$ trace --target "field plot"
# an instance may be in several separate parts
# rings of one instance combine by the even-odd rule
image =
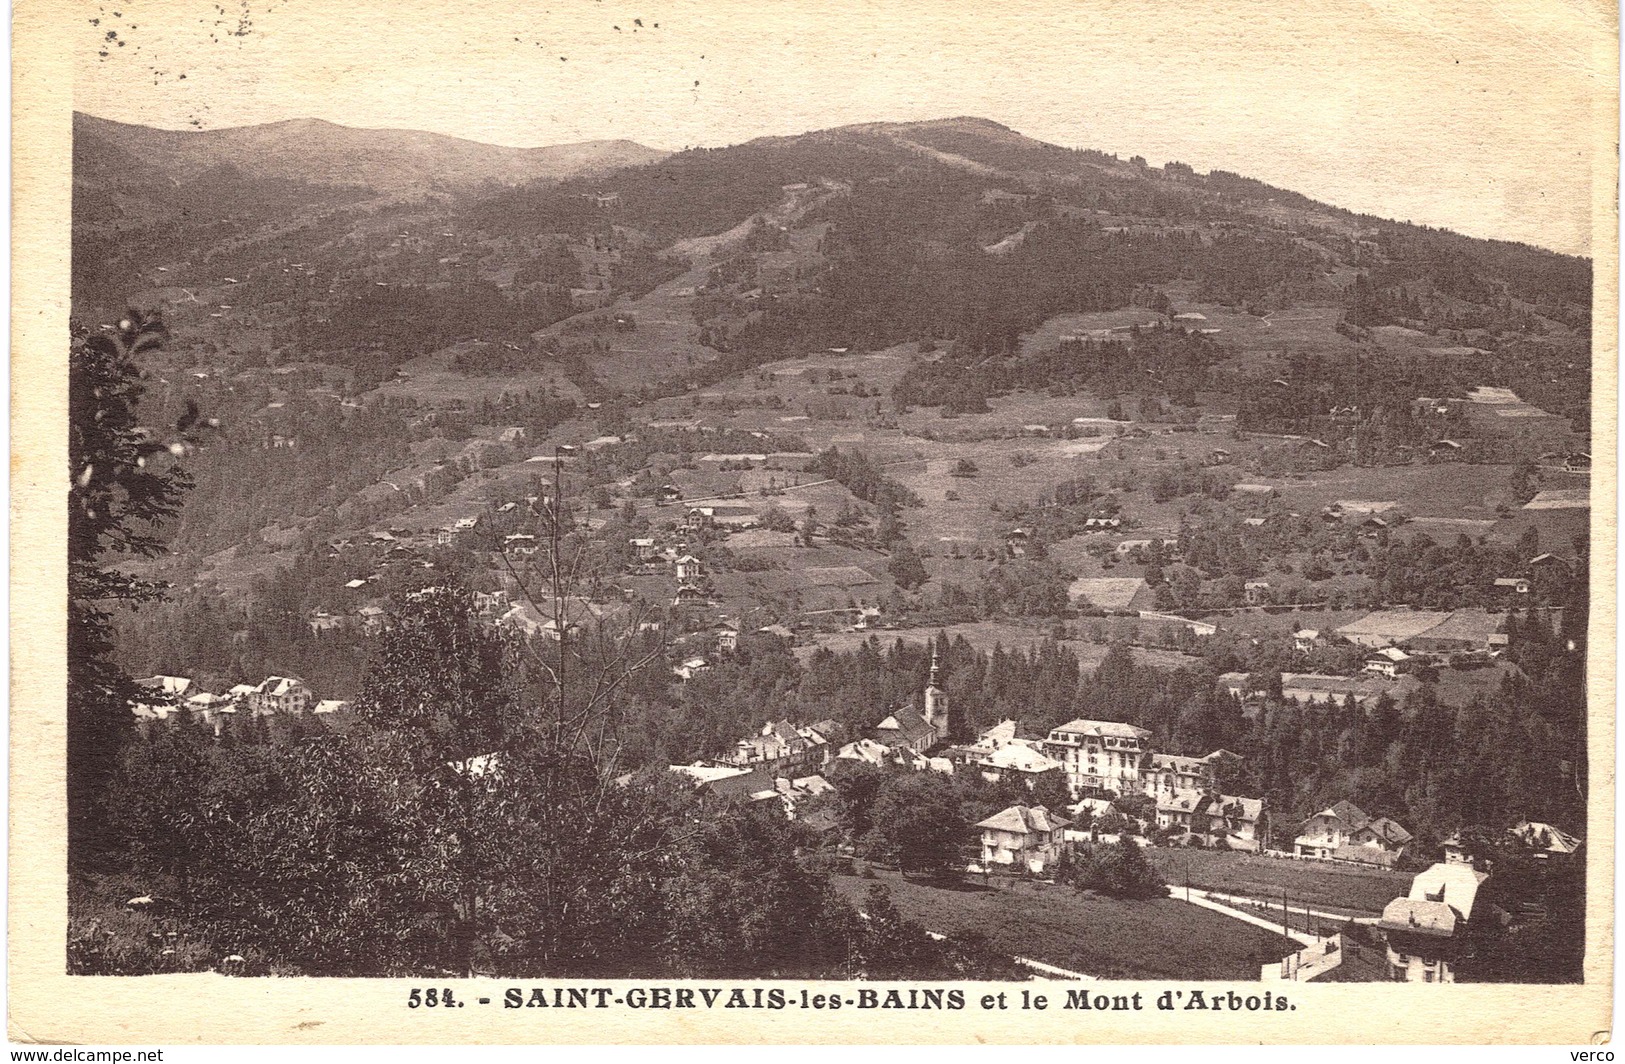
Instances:
[[[1146,852],[1167,882],[1176,889],[1185,885],[1187,873],[1192,887],[1279,903],[1285,890],[1289,904],[1361,915],[1378,915],[1391,899],[1406,895],[1413,877],[1407,873],[1317,861],[1304,861],[1228,851],[1166,848],[1154,848]]]
[[[1112,329],[1126,329],[1135,325],[1149,325],[1166,320],[1162,315],[1147,308],[1131,307],[1119,310],[1091,313],[1062,314],[1051,318],[1023,337],[1020,343],[1020,350],[1023,355],[1029,355],[1058,346],[1064,337],[1083,336],[1093,339],[1107,339]]]
[[[896,874],[880,873],[878,880],[846,876],[833,877],[834,886],[860,908],[870,885],[880,881],[890,890],[893,902],[904,916],[942,934],[977,932],[985,934],[994,950],[1109,979],[1258,980],[1260,967],[1297,948],[1281,936],[1215,912],[1174,900],[1122,901],[1075,893],[1071,888],[1017,881],[998,889],[982,889],[969,883],[957,890],[909,881]]]
[[[796,654],[804,660],[821,647],[840,653],[855,650],[871,638],[875,638],[883,649],[898,641],[922,645],[944,632],[952,639],[963,637],[978,651],[987,652],[996,647],[1027,649],[1043,641],[1050,633],[1050,628],[1003,621],[984,621],[955,625],[843,632],[820,635],[813,644],[797,648]],[[1130,647],[1136,662],[1156,667],[1170,668],[1199,666],[1199,659],[1173,651],[1136,647]],[[1108,644],[1067,638],[1059,642],[1078,657],[1082,667],[1089,670],[1099,665],[1108,650]]]
[[[609,345],[609,351],[594,355],[592,372],[613,392],[634,392],[641,386],[717,358],[717,352],[698,343],[699,329],[692,316],[692,294],[693,287],[704,282],[706,269],[702,265],[660,285],[639,299],[623,299],[601,309],[586,311],[532,334],[548,348],[600,339]],[[620,315],[635,323],[635,328],[627,331],[611,328],[579,330],[580,323],[601,315],[611,320]]]
[[[556,367],[539,361],[532,371],[508,372],[486,376],[469,374],[451,369],[457,355],[492,346],[475,341],[459,344],[411,359],[400,367],[398,376],[381,384],[369,394],[370,399],[386,399],[436,407],[458,404],[468,408],[476,407],[486,399],[496,400],[505,395],[546,394],[553,388],[562,398],[577,399],[580,392]]]
[[[1494,519],[1496,506],[1510,502],[1511,466],[1451,463],[1374,468],[1348,467],[1298,478],[1261,480],[1276,488],[1284,503],[1305,514],[1340,501],[1392,502],[1397,510],[1409,516]]]
[[[1286,634],[1303,629],[1312,629],[1327,633],[1343,625],[1355,622],[1371,611],[1363,609],[1291,611],[1287,610],[1254,608],[1206,617],[1222,630],[1257,636]]]

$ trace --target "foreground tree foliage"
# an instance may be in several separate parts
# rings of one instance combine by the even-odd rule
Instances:
[[[194,407],[172,426],[157,429],[141,424],[137,410],[145,387],[136,356],[161,346],[166,334],[162,321],[130,311],[114,331],[92,335],[77,329],[70,343],[68,366],[69,434],[67,697],[68,852],[71,865],[84,866],[106,857],[109,846],[100,799],[130,728],[129,703],[138,689],[113,659],[111,614],[115,608],[157,602],[167,585],[134,577],[112,564],[120,559],[153,557],[164,548],[157,527],[177,512],[191,478],[173,461],[196,443],[197,414]]]
[[[1165,897],[1168,891],[1166,883],[1146,858],[1139,844],[1125,832],[1113,843],[1100,843],[1085,847],[1071,857],[1060,876],[1061,880],[1080,890],[1092,891],[1115,898],[1141,900]]]
[[[527,688],[524,655],[501,635],[475,621],[468,592],[441,586],[412,593],[398,601],[358,705],[360,721],[345,735],[316,731],[281,742],[221,742],[204,730],[182,726],[128,747],[117,777],[117,837],[129,855],[131,879],[158,906],[145,918],[158,946],[184,934],[187,950],[141,950],[129,941],[131,917],[104,881],[99,909],[91,885],[71,933],[70,964],[75,971],[154,971],[219,966],[224,958],[244,973],[371,976],[492,974],[603,977],[919,978],[953,972],[997,978],[1011,964],[975,940],[934,940],[879,901],[860,917],[804,859],[813,841],[778,808],[705,803],[663,771],[614,778],[583,729],[561,733],[547,682]]]

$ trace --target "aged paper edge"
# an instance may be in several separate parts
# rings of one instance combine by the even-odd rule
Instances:
[[[1597,87],[1589,140],[1593,170],[1594,345],[1593,356],[1592,606],[1590,632],[1590,787],[1586,983],[1559,987],[1463,985],[1424,989],[1402,984],[1201,984],[1175,981],[1097,984],[1106,993],[1146,993],[1197,986],[1246,994],[1284,993],[1297,1010],[1254,1013],[999,1011],[920,1012],[761,1010],[414,1010],[404,1007],[409,981],[232,979],[211,975],[134,978],[71,978],[64,973],[66,916],[64,746],[66,350],[69,280],[72,65],[70,31],[81,11],[68,0],[17,0],[13,26],[12,546],[8,1037],[22,1043],[307,1044],[876,1043],[1392,1043],[1595,1043],[1611,1036],[1614,914],[1615,658],[1618,350],[1617,148],[1618,54],[1610,38],[1594,46]],[[1013,987],[1064,996],[1063,984],[958,984],[969,1001]],[[831,984],[706,981],[692,985],[830,989]],[[465,989],[500,1000],[505,983],[481,980]],[[616,987],[684,984],[619,982],[590,984]]]

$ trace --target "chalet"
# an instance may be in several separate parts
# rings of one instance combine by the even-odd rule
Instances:
[[[504,536],[502,553],[520,557],[528,557],[533,555],[538,551],[537,537],[531,534],[517,533]]]
[[[690,554],[685,554],[674,561],[676,577],[680,583],[692,583],[699,580],[703,575],[703,564],[700,559]]]
[[[891,763],[892,759],[892,749],[870,738],[861,738],[842,746],[836,754],[836,760],[856,761],[878,767]]]
[[[875,606],[858,606],[852,612],[852,628],[856,631],[866,630],[877,625],[882,614],[880,608]]]
[[[1364,660],[1363,670],[1396,679],[1401,673],[1408,672],[1413,662],[1413,656],[1396,647],[1388,647],[1378,650]]]
[[[1199,758],[1167,754],[1152,754],[1145,760],[1142,770],[1142,786],[1146,794],[1154,797],[1163,794],[1187,791],[1193,791],[1203,794],[1216,794],[1243,760],[1239,755],[1220,749]]]
[[[650,537],[629,538],[628,543],[634,550],[638,559],[642,561],[651,561],[659,554],[659,548],[655,539]]]
[[[235,719],[237,712],[236,702],[231,697],[202,692],[187,698],[186,708],[193,718],[201,721],[204,726],[212,729],[216,736],[221,735],[228,720]]]
[[[713,527],[716,523],[716,511],[714,507],[690,507],[686,511],[680,526],[685,531],[693,532]]]
[[[502,429],[498,436],[499,442],[511,444],[525,442],[528,437],[527,430],[522,427],[515,426]]]
[[[342,734],[349,732],[357,720],[357,714],[352,702],[345,700],[323,700],[316,703],[311,714],[331,731]]]
[[[657,505],[666,505],[681,500],[683,496],[680,488],[674,485],[666,484],[659,488],[657,496]]]
[[[711,627],[711,633],[718,651],[724,653],[734,652],[737,648],[740,631],[733,623],[721,622]]]
[[[1572,568],[1569,562],[1554,554],[1547,552],[1531,558],[1527,564],[1531,572],[1536,575],[1549,576],[1554,576],[1558,578],[1565,578],[1571,574]]]
[[[1076,719],[1054,728],[1043,744],[1046,753],[1061,764],[1070,791],[1075,797],[1108,793],[1121,794],[1140,790],[1142,764],[1148,753],[1147,744],[1152,734],[1147,730],[1126,723]]]
[[[1268,839],[1268,807],[1264,799],[1221,795],[1209,810],[1209,831],[1216,845],[1220,838],[1232,850],[1257,852],[1266,846]]]
[[[1063,848],[1063,830],[1071,822],[1050,812],[1044,806],[1014,805],[975,825],[981,832],[981,864],[984,869],[1007,868],[1039,875],[1060,860]]]
[[[696,676],[711,669],[710,663],[704,657],[690,657],[673,668],[672,672],[686,682]]]
[[[954,765],[977,769],[985,781],[996,782],[1007,779],[1021,780],[1031,789],[1048,774],[1060,774],[1062,765],[1042,752],[1042,742],[1017,738],[1015,734],[1017,726],[1015,720],[1006,720],[984,731],[975,743],[951,747],[946,755]]]
[[[1397,822],[1387,817],[1377,817],[1355,831],[1352,836],[1352,844],[1357,847],[1371,847],[1386,853],[1401,854],[1408,848],[1413,839],[1412,834]]]
[[[1589,472],[1591,465],[1591,454],[1584,452],[1576,452],[1567,455],[1564,460],[1564,467],[1567,472]]]
[[[1269,602],[1271,585],[1268,581],[1257,580],[1244,583],[1244,600],[1249,605],[1257,605]]]
[[[1011,557],[1020,557],[1025,555],[1030,536],[1027,530],[1018,527],[1009,531],[1006,535],[1005,542],[1007,551]]]
[[[296,678],[271,676],[254,688],[247,700],[249,708],[256,717],[278,714],[292,714],[301,715],[308,711],[315,700],[313,693],[303,681]]]
[[[1109,516],[1085,518],[1084,527],[1086,531],[1095,532],[1112,531],[1120,528],[1122,522],[1120,518]]]
[[[1304,856],[1392,867],[1407,850],[1412,840],[1412,833],[1387,817],[1371,818],[1351,802],[1344,800],[1306,820],[1294,842],[1294,852]]]
[[[1177,551],[1179,540],[1175,538],[1163,538],[1159,540],[1145,539],[1134,539],[1121,541],[1116,547],[1116,553],[1120,556],[1127,555],[1137,550],[1146,552],[1150,551],[1154,543],[1159,544],[1163,550],[1166,558],[1173,558]]]
[[[1158,827],[1177,836],[1193,836],[1205,838],[1209,831],[1208,810],[1213,800],[1198,790],[1182,790],[1157,794],[1155,818]]]
[[[762,767],[745,768],[730,766],[712,766],[698,763],[693,765],[670,766],[669,770],[692,781],[695,791],[703,796],[717,800],[755,802],[778,799],[778,791],[773,776]]]
[[[1328,858],[1337,850],[1352,843],[1354,833],[1369,822],[1369,816],[1357,806],[1343,799],[1334,805],[1315,814],[1302,824],[1299,835],[1294,841],[1294,852],[1301,856]]]
[[[174,676],[157,675],[136,682],[143,692],[143,698],[130,702],[130,709],[139,722],[168,721],[178,716],[182,706],[197,693],[197,687],[190,678]]]
[[[181,702],[197,693],[198,687],[192,679],[187,677],[164,675],[160,674],[137,681],[137,685],[153,696],[154,700],[172,704]]]
[[[491,616],[505,611],[510,605],[508,592],[499,589],[491,592],[474,592],[472,596],[475,608],[483,616]]]
[[[1301,653],[1308,653],[1325,645],[1320,631],[1315,629],[1299,629],[1293,633],[1294,649]]]
[[[1536,858],[1542,860],[1565,859],[1577,853],[1583,845],[1583,840],[1549,824],[1525,821],[1507,830],[1508,837],[1533,851]]]
[[[1377,515],[1368,515],[1357,526],[1362,537],[1368,539],[1375,538],[1390,527],[1389,521]]]
[[[799,777],[776,776],[774,783],[788,820],[798,820],[798,807],[808,801],[836,792],[834,785],[821,775],[813,774]],[[827,827],[821,827],[817,819],[810,823],[803,818],[802,823],[821,831],[839,830],[838,816],[827,822]],[[823,812],[833,814],[832,809]]]
[[[789,767],[821,766],[827,757],[829,744],[814,730],[799,728],[787,720],[765,722],[757,734],[738,741],[723,760],[732,766],[764,764],[776,771]]]
[[[1386,956],[1391,980],[1402,982],[1447,983],[1455,981],[1455,966],[1476,913],[1478,892],[1489,875],[1463,863],[1441,862],[1416,875],[1406,897],[1393,899],[1385,908],[1378,926],[1386,937]]]
[[[346,624],[345,619],[331,614],[325,611],[318,611],[311,614],[307,621],[307,626],[311,632],[315,634],[342,629]]]
[[[1524,595],[1529,594],[1532,588],[1532,581],[1526,577],[1499,577],[1494,579],[1494,586],[1497,592],[1505,594]]]
[[[679,586],[673,600],[673,607],[692,607],[709,605],[709,601],[703,591],[694,585],[685,583]]]
[[[1454,461],[1459,459],[1463,452],[1463,446],[1460,442],[1448,439],[1442,439],[1430,445],[1428,451],[1430,457],[1443,461]]]

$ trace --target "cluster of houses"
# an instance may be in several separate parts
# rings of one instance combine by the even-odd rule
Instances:
[[[183,718],[200,724],[219,735],[235,720],[280,716],[310,716],[338,730],[346,729],[353,720],[353,706],[348,700],[318,700],[310,687],[297,677],[271,676],[256,684],[238,683],[222,694],[205,691],[191,677],[156,675],[136,682],[144,694],[129,705],[137,725],[144,731],[156,724],[177,723]]]
[[[1444,859],[1416,875],[1407,894],[1388,903],[1378,924],[1386,940],[1386,957],[1391,981],[1439,983],[1456,982],[1457,966],[1474,932],[1487,925],[1505,921],[1505,915],[1484,895],[1494,869],[1473,854],[1457,834],[1443,843]],[[1506,840],[1543,862],[1562,862],[1576,859],[1584,842],[1552,825],[1525,821],[1507,830]]]
[[[843,743],[840,726],[832,720],[801,726],[788,721],[766,722],[758,733],[740,739],[728,753],[709,762],[670,767],[713,795],[744,795],[755,801],[779,800],[793,818],[798,798],[824,793],[820,770],[833,761],[845,761],[947,774],[968,773],[986,782],[1019,781],[1033,792],[1045,778],[1060,783],[1075,802],[1074,813],[1105,814],[1117,798],[1142,796],[1154,802],[1156,826],[1177,843],[1258,851],[1266,846],[1269,812],[1264,799],[1224,794],[1225,787],[1242,758],[1222,749],[1198,758],[1152,752],[1149,731],[1128,724],[1079,719],[1054,728],[1046,738],[1021,738],[1016,721],[1006,720],[985,730],[971,743],[947,744],[952,715],[934,655],[920,710],[910,704],[894,709],[866,732]],[[1073,821],[1040,805],[1015,805],[977,826],[982,833],[982,867],[1038,874],[1055,861],[1062,843],[1075,840],[1062,834]]]
[[[1505,615],[1485,609],[1464,609],[1448,612],[1397,609],[1375,611],[1332,631],[1304,628],[1291,633],[1295,650],[1306,655],[1334,645],[1353,646],[1367,651],[1355,675],[1287,671],[1281,674],[1281,697],[1309,704],[1364,704],[1392,687],[1384,681],[1395,681],[1425,666],[1463,668],[1490,665],[1503,658],[1510,644]],[[1218,677],[1221,688],[1243,702],[1244,711],[1255,716],[1262,706],[1254,697],[1262,688],[1262,677],[1240,672],[1229,672]]]
[[[758,733],[740,739],[725,755],[707,762],[670,766],[671,771],[694,779],[696,788],[714,796],[730,797],[743,796],[752,801],[780,800],[789,816],[821,830],[833,831],[837,825],[826,809],[815,820],[799,817],[795,807],[801,799],[819,796],[833,788],[818,771],[836,760],[877,766],[895,765],[917,770],[933,770],[950,774],[955,770],[949,759],[927,755],[946,741],[951,720],[946,692],[940,687],[938,663],[934,655],[921,711],[908,704],[895,709],[862,735],[843,743],[844,729],[833,719],[798,726],[789,721],[766,722]]]
[[[637,576],[653,576],[665,571],[674,576],[676,587],[672,607],[704,607],[712,604],[706,590],[706,570],[704,561],[690,552],[686,542],[663,544],[656,536],[633,537],[627,542],[636,559],[627,564],[627,574]]]
[[[1413,839],[1412,833],[1388,817],[1371,817],[1350,801],[1342,800],[1308,818],[1300,827],[1300,833],[1293,841],[1293,853],[1300,856],[1392,867],[1407,851]]]

